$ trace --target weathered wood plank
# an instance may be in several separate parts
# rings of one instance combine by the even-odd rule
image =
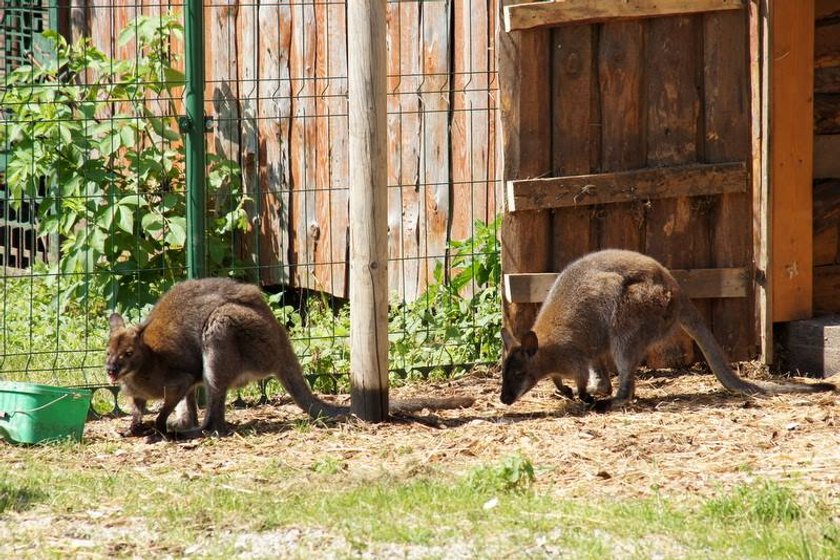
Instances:
[[[818,20],[834,16],[840,17],[840,0],[815,0],[815,16]]]
[[[814,211],[813,220],[814,242],[814,267],[840,264],[840,179],[826,181],[816,181],[814,187]],[[836,299],[840,299],[839,294]]]
[[[499,111],[502,155],[502,180],[538,176],[551,170],[550,146],[551,142],[551,123],[536,108],[549,106],[550,80],[545,79],[550,73],[550,35],[544,31],[522,34],[511,34],[500,30],[497,36],[496,48],[499,77]],[[551,257],[550,246],[550,217],[548,212],[506,213],[502,224],[501,241],[502,270],[506,272],[544,272],[549,270]],[[538,309],[534,304],[504,304],[504,324],[516,336],[522,336],[532,325]]]
[[[349,170],[348,153],[347,83],[344,78],[347,74],[346,29],[345,6],[338,3],[322,3],[315,6],[317,35],[316,56],[317,63],[315,89],[317,93],[316,106],[316,147],[318,162],[316,173],[317,190],[315,200],[316,219],[319,231],[315,246],[315,276],[319,289],[340,297],[348,297],[347,277],[348,273],[347,255],[349,246],[348,181]]]
[[[297,3],[292,6],[292,24],[290,70],[292,89],[292,112],[290,142],[290,162],[292,191],[290,196],[291,208],[292,250],[291,259],[294,264],[294,282],[298,287],[317,288],[314,272],[316,244],[320,236],[320,229],[317,222],[316,199],[317,180],[315,171],[318,165],[316,146],[316,99],[317,91],[315,85],[317,63],[316,58],[317,32],[314,3]]]
[[[812,314],[813,286],[812,209],[813,145],[813,87],[814,3],[771,2],[771,20],[777,22],[784,21],[786,25],[773,25],[771,29],[772,61],[770,102],[771,126],[770,137],[785,141],[771,143],[772,209],[772,307],[774,322],[809,318]]]
[[[419,264],[418,291],[424,292],[432,277],[436,265],[444,262],[448,240],[450,216],[450,150],[449,123],[450,113],[449,98],[451,85],[449,81],[450,72],[451,38],[450,0],[423,3],[420,29],[422,45],[421,55],[422,82],[418,90],[424,112],[421,120],[422,132],[420,175],[420,186],[422,190],[420,204],[424,206],[423,213],[425,220],[421,222],[420,251],[423,258]]]
[[[837,156],[840,152],[840,134],[834,134],[832,135],[820,135],[815,137],[814,142],[814,168],[813,175],[814,179],[833,178],[840,178],[840,160]]]
[[[645,168],[644,117],[642,110],[644,81],[644,25],[640,22],[624,22],[601,24],[598,40],[598,88],[593,97],[599,102],[598,111],[601,127],[601,133],[598,145],[600,160],[594,171],[610,172]],[[596,209],[593,215],[597,232],[599,249],[611,247],[638,250],[642,250],[642,229],[645,211],[641,202]]]
[[[599,102],[600,120],[600,163],[594,172],[609,172],[645,168],[646,164],[644,136],[645,132],[643,107],[644,91],[644,25],[640,22],[623,22],[601,24],[598,42],[598,58],[597,65],[599,88],[596,95]],[[620,248],[641,250],[645,210],[642,202],[595,208],[595,214],[599,248]]]
[[[411,2],[389,3],[386,7],[388,23],[388,130],[389,260],[389,286],[410,301],[420,295],[420,238],[425,218],[425,205],[421,203],[419,194],[421,135],[421,107],[417,91],[422,73],[422,61],[420,37],[420,17],[419,4]]]
[[[513,211],[547,208],[557,208],[643,201],[641,202],[681,197],[720,195],[724,193],[743,193],[747,191],[748,176],[743,161],[718,164],[695,164],[586,175],[511,181],[507,183],[508,208]]]
[[[686,17],[655,18],[647,21],[645,47],[646,75],[647,161],[649,165],[677,165],[698,160],[699,95],[698,58],[699,47],[698,18]],[[708,229],[708,199],[681,197],[652,201],[646,211],[645,252],[671,268],[706,268],[710,263]],[[648,356],[648,364],[654,367],[675,367],[694,362],[694,344],[684,333],[677,333]],[[704,304],[698,306],[704,317],[708,318],[709,306]]]
[[[769,79],[771,60],[769,42],[769,15],[766,2],[749,4],[748,48],[749,52],[750,100],[751,116],[750,123],[752,190],[753,248],[755,304],[755,323],[762,361],[768,364],[773,362],[773,336],[770,251],[771,233],[769,166]]]
[[[521,30],[575,23],[592,23],[624,19],[635,19],[652,17],[671,16],[726,10],[735,10],[744,8],[747,0],[625,0],[618,2],[611,0],[580,0],[576,1],[556,0],[555,1],[512,5],[505,9],[505,31]]]
[[[836,313],[840,313],[840,298],[837,297],[840,292],[840,265],[814,267],[814,310],[816,314]]]
[[[827,25],[817,25],[815,32],[815,50],[814,57],[816,69],[840,66],[840,22]]]
[[[836,94],[816,94],[814,97],[814,130],[816,134],[823,135],[840,134],[840,95]]]
[[[291,8],[288,4],[260,4],[258,14],[260,29],[276,29],[277,33],[260,33],[259,59],[258,114],[260,176],[259,180],[260,212],[259,220],[260,242],[259,250],[260,278],[264,285],[290,284],[291,268],[288,261],[290,246],[290,152],[291,84],[289,71],[292,17]]]
[[[595,29],[591,26],[566,26],[552,31],[552,143],[552,169],[554,174],[587,174],[591,171],[593,146],[592,137],[599,135],[600,130],[593,126],[594,114],[598,107],[590,101],[595,90],[593,65]],[[552,252],[551,265],[553,270],[562,270],[568,263],[595,248],[590,220],[591,208],[559,208],[552,213]],[[515,200],[509,200],[508,209],[513,212],[516,208]]]
[[[671,272],[688,295],[694,299],[727,298],[746,298],[749,293],[750,275],[748,269],[737,267],[731,268],[672,270]],[[559,273],[538,273],[522,274],[504,274],[504,292],[506,301],[514,303],[540,303],[544,301]]]
[[[489,94],[488,90],[494,78],[494,54],[491,49],[494,30],[494,2],[457,0],[453,4],[453,36],[451,132],[452,183],[450,236],[454,240],[463,240],[473,235],[473,221],[479,219],[488,223],[495,218],[495,119],[494,108],[495,96]]]
[[[833,66],[816,69],[814,73],[814,92],[817,94],[840,94],[840,66]]]
[[[250,199],[245,208],[249,216],[258,216],[258,204],[260,200],[260,173],[259,134],[257,119],[259,98],[258,94],[259,60],[258,47],[259,33],[256,4],[244,1],[238,8],[236,21],[237,29],[235,48],[236,48],[239,90],[238,95],[239,122],[233,123],[239,128],[240,144],[238,159],[240,164],[243,193]],[[239,235],[238,252],[243,258],[243,262],[250,264],[259,264],[261,238],[259,230],[252,221],[247,231]],[[226,199],[223,212],[228,211],[240,201]],[[259,277],[257,269],[251,269],[246,271],[252,282]]]
[[[703,38],[704,130],[703,149],[706,161],[715,162],[750,158],[751,144],[749,133],[750,127],[748,45],[746,40],[748,15],[745,11],[706,14],[703,18]],[[712,248],[710,265],[717,267],[748,267],[752,261],[752,201],[750,192],[723,194],[716,200],[710,215],[709,229]],[[754,300],[751,289],[748,297],[736,300],[727,299],[711,302],[712,331],[731,360],[742,360],[754,358],[755,331],[753,322],[748,319],[754,315]],[[745,182],[750,183],[748,170]]]

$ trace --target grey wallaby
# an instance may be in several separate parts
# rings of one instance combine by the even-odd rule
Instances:
[[[349,415],[350,408],[328,403],[314,395],[307,383],[286,331],[277,321],[257,286],[218,278],[185,281],[177,284],[160,298],[146,319],[136,326],[128,326],[120,315],[115,313],[110,316],[110,336],[106,353],[106,371],[111,382],[120,385],[125,394],[132,398],[132,422],[125,435],[137,435],[191,437],[204,434],[225,432],[225,402],[227,390],[274,375],[278,379],[298,406],[312,417]],[[457,408],[471,405],[474,399],[453,397],[437,399],[416,399],[392,403],[392,411],[408,412],[426,408]],[[147,400],[163,399],[163,404],[156,418],[153,431],[143,426],[142,417]],[[203,382],[207,395],[207,411],[202,425],[198,428],[194,391]],[[172,433],[167,431],[167,420],[177,405],[180,411]]]
[[[506,329],[502,334],[507,354],[503,364],[501,402],[511,405],[544,378],[552,378],[559,385],[558,379],[567,379],[575,384],[580,398],[592,405],[595,400],[586,392],[590,368],[603,370],[603,364],[610,364],[618,373],[618,389],[611,405],[621,405],[634,398],[634,371],[652,345],[668,337],[678,325],[693,338],[702,351],[711,369],[726,389],[741,394],[811,393],[836,390],[831,383],[781,384],[743,380],[731,369],[724,352],[704,323],[701,316],[669,271],[653,258],[631,251],[610,249],[591,253],[569,264],[557,277],[535,320],[533,327],[518,342]]]

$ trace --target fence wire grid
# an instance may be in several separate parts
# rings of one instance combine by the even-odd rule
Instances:
[[[184,144],[178,120],[184,113],[184,42],[181,4],[163,2],[121,3],[5,0],[2,18],[0,164],[0,379],[64,385],[102,385],[108,313],[116,308],[134,322],[145,315],[161,292],[185,276],[186,245]],[[210,272],[261,284],[278,318],[288,326],[305,370],[325,390],[341,385],[348,377],[348,214],[346,1],[297,2],[204,3],[205,114],[212,119],[206,136],[208,211],[206,239]],[[391,369],[404,376],[462,367],[492,359],[500,326],[496,221],[500,203],[496,143],[495,0],[406,0],[387,2],[389,258]]]

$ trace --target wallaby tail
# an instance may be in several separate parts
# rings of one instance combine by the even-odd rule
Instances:
[[[289,350],[290,355],[283,365],[285,369],[285,375],[277,375],[294,402],[314,419],[321,417],[338,417],[349,416],[351,412],[350,407],[330,404],[316,396],[312,391],[305,379],[301,365],[294,352]],[[424,409],[438,410],[471,407],[474,403],[474,399],[470,397],[444,397],[440,398],[418,398],[394,400],[389,403],[389,413],[408,413],[417,412]]]
[[[283,336],[286,340],[283,346],[288,348],[287,356],[281,367],[285,370],[277,376],[294,402],[313,419],[321,417],[341,417],[350,415],[350,408],[346,406],[334,405],[322,400],[313,393],[304,376],[302,368],[296,355],[292,349],[287,336]]]
[[[679,321],[682,327],[695,341],[702,351],[712,371],[725,388],[735,393],[744,394],[814,393],[837,390],[834,384],[822,382],[809,384],[753,382],[742,379],[734,372],[728,364],[728,360],[723,350],[706,325],[696,308],[686,297],[681,301]]]

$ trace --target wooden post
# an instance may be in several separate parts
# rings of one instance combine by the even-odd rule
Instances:
[[[798,2],[791,0],[775,0],[770,3],[770,51],[772,58],[770,73],[770,151],[772,240],[771,244],[772,318],[774,323],[809,318],[813,315],[813,146],[814,44],[815,22],[814,2]]]
[[[347,5],[349,142],[350,180],[349,187],[350,235],[350,278],[351,409],[354,414],[365,421],[380,422],[388,418],[388,304],[387,249],[387,195],[386,186],[387,168],[385,0],[354,0]]]

